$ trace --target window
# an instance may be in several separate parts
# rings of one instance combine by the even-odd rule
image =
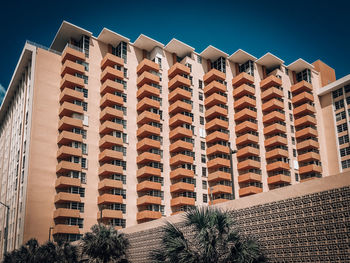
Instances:
[[[293,121],[293,116],[294,115],[290,114],[289,113],[290,121]]]
[[[202,167],[202,176],[205,177],[207,176],[207,172],[206,167]]]
[[[296,74],[297,83],[298,82],[299,82],[303,80],[307,81],[307,82],[311,83],[311,71],[310,69],[306,69]]]
[[[341,108],[344,108],[344,101],[343,100],[339,100],[339,101],[334,102],[335,110],[337,110]]]
[[[348,160],[345,160],[341,162],[342,168],[343,169],[349,168],[350,166],[350,159],[346,159]]]
[[[197,55],[197,62],[201,64],[202,64],[202,57]]]
[[[285,74],[288,75],[289,75],[289,69],[287,68],[285,68]]]
[[[342,123],[344,124],[337,125],[337,129],[338,133],[340,133],[344,131],[348,130],[347,123]]]
[[[200,137],[203,138],[207,137],[206,136],[206,132],[205,129],[201,128],[199,128]]]
[[[299,181],[299,174],[297,173],[295,173],[295,180],[298,181]]]
[[[292,110],[292,106],[291,102],[288,102],[288,106],[289,110]]]
[[[344,110],[343,112],[337,113],[336,116],[336,121],[339,121],[346,118],[346,115]]]
[[[203,194],[203,203],[207,203],[208,201],[208,195],[207,194]]]
[[[332,92],[332,95],[334,99],[338,97],[343,95],[343,89],[341,88]]]
[[[295,137],[290,138],[292,139],[292,144],[295,145]]]
[[[80,176],[81,182],[81,183],[86,184],[86,173],[84,173],[82,172]]]
[[[205,150],[205,142],[201,141],[201,150]]]
[[[293,149],[293,157],[296,157],[296,149]]]
[[[350,147],[348,147],[340,149],[340,156],[343,157],[347,155],[350,155]]]
[[[203,179],[202,183],[202,187],[203,189],[207,189],[207,181],[204,181]]]
[[[204,106],[201,104],[199,104],[199,110],[202,114],[204,111]]]
[[[349,141],[349,135],[343,135],[345,136],[338,137],[339,143],[341,145],[345,143],[348,143]]]
[[[203,101],[203,93],[199,92],[199,100],[202,101]]]
[[[203,155],[202,153],[201,157],[201,161],[202,163],[206,163],[206,155]]]
[[[84,142],[82,145],[82,152],[83,154],[87,154],[87,146]]]
[[[291,132],[294,132],[294,126],[292,125],[289,127],[291,128]]]
[[[240,65],[239,66],[239,72],[244,72],[252,76],[254,76],[254,62],[250,60],[248,60],[248,61]]]
[[[204,117],[200,116],[200,124],[203,125],[204,125]]]
[[[128,73],[128,69],[127,68],[123,68],[124,78],[127,78],[128,76],[127,71]]]
[[[198,83],[199,89],[203,89],[203,81],[202,80],[198,80]]]
[[[81,164],[82,168],[86,168],[87,170],[87,162],[86,158],[82,158],[81,160]]]
[[[219,57],[217,60],[211,63],[211,68],[217,69],[218,70],[224,73],[226,73],[226,61],[224,57]]]
[[[288,91],[288,99],[291,99],[291,93],[292,92]]]

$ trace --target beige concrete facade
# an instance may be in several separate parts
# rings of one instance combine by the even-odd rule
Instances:
[[[342,171],[339,151],[333,102],[330,93],[319,94],[323,84],[333,79],[331,69],[321,62],[315,62],[314,66],[300,59],[285,67],[284,61],[269,53],[258,59],[242,50],[235,52],[231,56],[211,46],[199,54],[191,47],[173,38],[166,46],[142,34],[133,44],[129,39],[105,28],[96,38],[90,32],[63,21],[50,49],[27,42],[0,110],[0,163],[1,201],[11,205],[8,249],[14,249],[33,236],[43,243],[49,238],[49,228],[54,238],[62,237],[69,240],[76,240],[94,224],[101,221],[119,228],[123,228],[185,211],[195,205],[215,204],[233,199],[230,172],[229,145],[238,152],[233,155],[234,199],[302,182],[314,178],[336,174]],[[2,241],[5,225],[5,209],[1,207],[0,228]],[[17,164],[24,169],[16,169]]]

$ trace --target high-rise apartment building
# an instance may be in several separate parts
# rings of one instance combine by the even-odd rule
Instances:
[[[42,242],[49,239],[49,232],[56,239],[76,240],[94,224],[101,222],[120,228],[178,213],[197,205],[222,202],[337,173],[350,167],[350,151],[348,129],[348,106],[349,76],[335,82],[335,71],[320,61],[310,64],[300,58],[286,67],[283,60],[269,53],[258,59],[240,49],[231,55],[210,46],[199,54],[190,46],[173,38],[166,46],[142,34],[132,44],[128,38],[104,28],[97,38],[90,32],[64,21],[49,49],[27,41],[0,109],[0,200],[10,206],[8,250],[14,249],[33,236]],[[1,207],[0,228],[2,241],[4,236],[6,208]],[[231,178],[230,147],[238,152],[233,154],[233,188]]]

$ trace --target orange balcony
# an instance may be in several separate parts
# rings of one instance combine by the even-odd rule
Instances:
[[[76,91],[72,89],[68,88],[66,88],[61,92],[59,100],[61,102],[59,103],[66,102],[73,102],[75,100],[84,101],[84,96],[82,92]]]
[[[180,206],[188,205],[190,206],[194,206],[195,204],[195,199],[193,198],[178,196],[180,197],[172,198],[171,201],[171,207]]]
[[[215,118],[205,124],[205,129],[209,131],[211,130],[222,129],[228,129],[228,121],[223,120],[216,118]]]
[[[248,119],[256,119],[257,117],[257,113],[254,111],[247,108],[245,109],[244,109],[236,113],[235,112],[234,119],[236,121],[242,121]]]
[[[238,183],[257,182],[261,182],[262,176],[258,174],[254,173],[251,173],[249,172],[238,176]]]
[[[138,198],[137,201],[137,205],[140,206],[148,205],[152,204],[161,205],[161,197],[152,196],[146,195],[143,196]]]
[[[273,87],[271,88],[270,88],[262,92],[261,96],[262,100],[267,100],[278,97],[281,98],[283,97],[283,91],[277,88]]]
[[[160,149],[161,146],[160,141],[154,140],[149,138],[145,138],[143,139],[137,143],[137,150],[140,151],[146,151],[152,148]]]
[[[225,85],[217,81],[213,81],[204,87],[204,93],[208,96],[214,93],[216,93],[220,92],[225,93],[227,90]]]
[[[67,161],[61,161],[56,167],[56,173],[66,173],[72,171],[76,171],[81,172],[82,168],[80,163],[75,163]]]
[[[242,85],[243,84],[247,84],[247,83],[251,84],[254,83],[254,76],[251,76],[251,75],[244,72],[243,72],[239,74],[232,79],[232,85],[236,87],[238,87]]]
[[[288,176],[281,174],[279,174],[274,176],[268,177],[268,184],[274,185],[272,184],[274,184],[291,183],[291,179],[290,176]]]
[[[269,123],[274,123],[278,121],[283,121],[284,123],[285,119],[285,114],[282,113],[277,111],[273,111],[263,116],[263,122],[264,124]]]
[[[190,79],[188,79],[182,76],[178,75],[177,75],[168,82],[168,86],[169,90],[172,90],[180,86],[185,86],[189,87],[191,86],[191,82]]]
[[[207,164],[207,168],[210,169],[216,169],[222,167],[230,167],[230,160],[218,157],[208,161]]]
[[[211,204],[212,205],[213,205],[225,202],[229,201],[231,200],[223,198],[219,198],[214,200],[213,200]]]
[[[239,196],[241,197],[250,195],[255,194],[257,194],[263,192],[263,189],[255,186],[247,186],[249,187],[240,188],[239,191]]]
[[[241,123],[236,125],[235,128],[235,132],[238,133],[244,133],[248,131],[257,131],[258,127],[258,125],[257,124],[250,121],[245,121]]]
[[[314,164],[310,164],[310,165],[299,167],[299,174],[302,175],[309,173],[321,173],[322,171],[322,170],[321,166],[318,166]]]
[[[218,70],[213,68],[203,76],[203,79],[204,83],[209,83],[213,81],[214,80],[218,80],[225,81],[226,77],[225,73],[222,72]]]
[[[107,67],[112,67],[112,68],[117,65],[122,66],[124,66],[124,60],[121,58],[112,54],[113,53],[106,53],[106,54],[102,60],[100,65],[101,67],[101,69],[105,69]]]
[[[192,105],[182,101],[177,101],[173,103],[169,106],[169,114],[174,114],[182,112],[191,112],[192,110]]]
[[[158,72],[160,68],[158,64],[146,58],[145,58],[138,64],[137,69],[137,74],[139,75],[146,71],[154,71]]]
[[[233,96],[236,100],[237,99],[243,96],[250,95],[254,96],[255,94],[255,88],[252,87],[246,84],[243,84],[236,88],[234,88],[233,92]]]
[[[137,110],[138,112],[146,110],[150,108],[155,108],[159,109],[160,107],[160,102],[157,101],[147,97],[144,97],[142,100],[137,103]]]
[[[237,168],[238,170],[242,170],[255,169],[259,169],[261,167],[261,163],[258,161],[253,160],[249,159],[246,159],[246,160],[239,162],[238,161]]]
[[[283,102],[276,99],[272,99],[262,104],[262,110],[265,111],[272,111],[278,109],[283,110],[284,108],[284,104]]]
[[[314,100],[314,99],[313,95],[305,91],[297,95],[293,96],[292,101],[293,105],[298,105],[308,102],[313,102]]]
[[[151,135],[160,135],[160,128],[156,127],[147,124],[143,124],[137,131],[137,137],[141,137],[141,138],[150,136]]]
[[[115,118],[122,119],[124,118],[124,114],[123,111],[112,108],[107,106],[100,112],[100,120],[102,121],[109,120]]]
[[[83,141],[82,135],[67,131],[62,131],[59,135],[57,143],[62,145],[69,144],[74,141],[81,142]]]
[[[245,146],[247,147],[244,147],[238,150],[236,154],[237,158],[247,157],[248,156],[259,156],[260,154],[260,153],[259,149],[249,146]]]
[[[193,170],[189,170],[182,168],[178,168],[170,172],[170,179],[175,179],[186,178],[184,177],[189,178],[193,178],[194,176],[194,172]]]
[[[73,186],[74,187],[79,187],[81,186],[81,182],[79,178],[73,178],[65,176],[60,176],[60,177],[56,179],[55,186],[55,188],[65,188]]]
[[[169,102],[175,102],[173,101],[184,99],[191,100],[192,98],[191,92],[185,90],[179,87],[175,89],[169,93],[168,98]]]
[[[111,80],[119,79],[123,80],[124,76],[124,73],[121,71],[117,69],[113,68],[109,66],[107,66],[103,71],[101,74],[101,81],[102,83],[108,79]]]
[[[282,86],[282,80],[279,78],[273,75],[271,75],[267,77],[260,82],[260,85],[261,89],[265,89],[269,88],[273,86]]]
[[[214,107],[213,105],[210,109],[206,110],[205,114],[205,118],[210,119],[215,118],[213,117],[221,116],[226,117],[228,114],[228,110],[216,105]]]
[[[155,220],[161,218],[162,216],[161,212],[152,211],[144,210],[145,211],[138,212],[137,215],[137,221],[144,221]]]
[[[240,98],[236,100],[235,100],[234,104],[234,108],[235,110],[239,110],[250,106],[251,107],[255,108],[256,106],[256,101],[250,97],[244,96]]]
[[[302,116],[310,114],[310,115],[315,113],[315,108],[309,104],[304,104],[302,105],[297,107],[293,109],[293,113],[295,117],[300,116]]]
[[[265,140],[264,143],[265,147],[270,147],[280,145],[287,145],[287,138],[284,138],[278,135],[277,135],[275,136],[274,136]]]
[[[194,192],[194,185],[192,184],[187,183],[183,182],[177,182],[179,183],[172,184],[170,187],[170,191],[171,193],[182,192],[187,191]]]
[[[206,108],[208,108],[218,104],[221,104],[226,105],[227,103],[227,98],[219,94],[215,93],[213,93],[213,94],[206,98],[205,97],[204,104]]]
[[[101,166],[100,167],[98,173],[99,176],[105,176],[113,174],[123,174],[123,168],[120,166],[118,166],[111,164],[106,163]]]
[[[123,84],[117,82],[109,79],[107,79],[102,85],[100,89],[100,94],[103,95],[107,93],[122,92],[124,92],[124,88]]]
[[[297,139],[301,139],[309,137],[317,137],[317,130],[314,129],[310,127],[308,127],[301,130],[297,131],[296,131],[295,135]]]
[[[149,72],[145,71],[137,78],[137,85],[138,87],[142,87],[143,85],[152,83],[155,84],[159,84],[160,80],[160,77],[156,75]]]
[[[291,90],[293,94],[296,94],[304,91],[308,91],[311,92],[313,88],[312,89],[312,84],[304,80],[302,81],[297,83],[293,85],[292,84]]]
[[[103,209],[102,212],[102,219],[122,219],[123,217],[123,212],[118,210],[107,209]],[[97,215],[97,219],[100,220],[101,218],[101,212],[98,212]]]
[[[280,157],[288,157],[289,155],[288,156],[288,151],[287,151],[283,149],[276,148],[276,149],[271,150],[266,152],[265,156],[267,160],[268,159],[274,159]]]
[[[123,197],[119,195],[107,194],[106,192],[105,194],[98,196],[98,205],[105,204],[110,204],[117,203],[122,204],[123,202]]]
[[[65,115],[67,116],[71,116],[74,112],[75,113],[83,114],[83,107],[69,102],[64,102],[60,107],[59,112],[59,116],[61,117]]]
[[[111,121],[105,121],[100,127],[100,134],[105,134],[110,133],[114,131],[118,131],[123,132],[123,125],[121,124],[115,123]]]
[[[264,135],[268,135],[278,133],[286,133],[286,127],[278,123],[274,123],[276,124],[272,124],[264,128]]]
[[[83,125],[82,120],[73,118],[66,116],[65,116],[60,119],[58,127],[59,130],[66,130],[74,128],[83,128]]]
[[[62,146],[58,149],[57,154],[57,158],[62,159],[64,159],[71,156],[82,156],[82,150],[79,148],[75,148],[68,146]]]
[[[149,181],[144,181],[142,182],[137,184],[137,191],[142,191],[159,190],[160,192],[161,188],[161,183]]]
[[[229,154],[229,148],[226,146],[218,144],[216,144],[212,146],[208,148],[207,148],[206,152],[208,156],[213,155],[211,154],[215,154],[222,153]]]
[[[231,186],[221,185],[219,184],[214,186],[213,185],[211,193],[214,195],[217,194],[232,194],[232,188]]]
[[[108,149],[104,149],[99,155],[99,161],[102,162],[107,162],[113,160],[123,160],[123,153],[121,152]]]
[[[71,218],[80,218],[80,211],[75,209],[74,209],[59,208],[54,211],[54,219],[59,218],[66,218],[64,217]]]
[[[53,229],[53,235],[60,234],[80,234],[79,226],[77,225],[73,225],[57,224]]]
[[[155,96],[158,97],[160,96],[160,90],[158,88],[151,86],[147,84],[145,84],[140,88],[138,89],[137,94],[137,98],[140,99],[144,98],[145,97]]]
[[[308,152],[300,155],[298,155],[298,162],[307,162],[315,160],[320,160],[320,155],[318,153],[312,152]]]
[[[99,143],[99,147],[102,148],[111,148],[113,146],[117,145],[121,146],[123,145],[123,141],[122,138],[118,138],[111,135],[106,134],[100,139]]]
[[[173,116],[169,119],[169,126],[172,127],[178,126],[184,123],[191,124],[192,124],[192,117],[183,115],[184,114],[179,113]]]
[[[209,173],[208,178],[208,182],[214,182],[226,180],[227,181],[231,181],[231,174],[226,172],[220,171],[216,171],[212,173]]]
[[[229,134],[224,133],[219,131],[216,131],[206,136],[206,142],[209,143],[214,143],[218,141],[228,141],[229,139]]]
[[[193,144],[188,142],[185,142],[181,140],[177,140],[176,142],[170,144],[170,145],[169,149],[171,153],[176,152],[182,151],[186,150],[191,151],[193,150]]]
[[[290,170],[290,168],[289,164],[281,161],[276,161],[278,162],[271,163],[266,165],[266,169],[268,173],[269,172],[281,170]]]
[[[137,177],[140,178],[144,177],[155,176],[160,177],[161,175],[161,171],[160,169],[146,166],[143,167],[137,170]]]
[[[73,75],[76,73],[83,74],[85,73],[85,67],[82,65],[72,61],[68,60],[66,60],[63,65],[61,69],[61,76],[65,75],[67,73]]]
[[[76,202],[81,203],[81,198],[79,194],[68,193],[64,192],[59,192],[61,193],[56,194],[54,198],[54,203],[59,203],[72,202]]]
[[[177,166],[183,164],[190,163],[188,164],[193,164],[193,157],[182,154],[178,154],[170,158],[170,166]]]
[[[85,55],[84,53],[77,50],[71,47],[67,46],[66,46],[61,57],[61,60],[63,64],[66,60],[77,61],[75,60],[80,60],[85,61]]]
[[[139,114],[137,118],[137,122],[139,125],[148,123],[153,122],[160,122],[160,115],[147,111],[145,111],[140,114]]]
[[[115,105],[120,105],[120,106],[124,104],[123,98],[119,96],[113,95],[115,94],[106,93],[101,99],[100,103],[100,107],[103,108],[109,106],[111,107]]]
[[[84,79],[79,77],[73,76],[75,75],[65,74],[63,78],[61,80],[60,84],[60,88],[62,89],[66,87],[76,87],[74,86],[84,87]]]
[[[242,145],[250,143],[255,143],[257,144],[259,140],[258,138],[259,137],[252,134],[245,134],[243,135],[242,135],[236,138],[236,145]]]
[[[170,131],[169,136],[170,139],[173,140],[174,140],[185,137],[190,138],[193,136],[192,130],[187,129],[183,127],[180,126]]]
[[[160,155],[148,152],[143,152],[143,153],[137,156],[137,164],[142,164],[152,162],[159,162],[161,161],[161,157]]]
[[[98,190],[102,191],[110,189],[121,189],[123,188],[123,184],[122,181],[116,180],[106,178],[102,180],[98,183]]]
[[[190,68],[184,65],[177,62],[168,70],[168,78],[170,79],[176,76],[176,75],[180,75],[184,74],[186,75],[190,75]]]
[[[301,117],[297,119],[295,119],[294,123],[295,127],[297,127],[309,125],[316,125],[316,120],[313,116],[307,115],[302,117]]]

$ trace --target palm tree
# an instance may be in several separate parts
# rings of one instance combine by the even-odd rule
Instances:
[[[4,258],[3,263],[10,263],[14,262],[23,263],[35,263],[35,257],[39,247],[39,243],[36,239],[32,238],[33,239],[28,240],[25,245],[23,245],[18,249],[4,255]]]
[[[102,262],[104,263],[113,260],[113,262],[127,262],[126,257],[126,251],[129,245],[128,241],[124,234],[120,233],[111,226],[106,226],[102,224],[92,226],[91,231],[93,232],[88,232],[83,236],[82,241],[82,250],[83,254],[89,257],[91,262]]]
[[[215,208],[204,207],[202,208],[196,208],[185,213],[182,229],[168,222],[163,228],[163,232],[162,243],[159,249],[151,251],[150,256],[154,263],[166,262],[167,263],[246,263],[250,263],[267,262],[261,251],[257,243],[253,240],[242,236],[234,227],[234,222],[227,213]],[[185,235],[181,229],[189,231]]]

